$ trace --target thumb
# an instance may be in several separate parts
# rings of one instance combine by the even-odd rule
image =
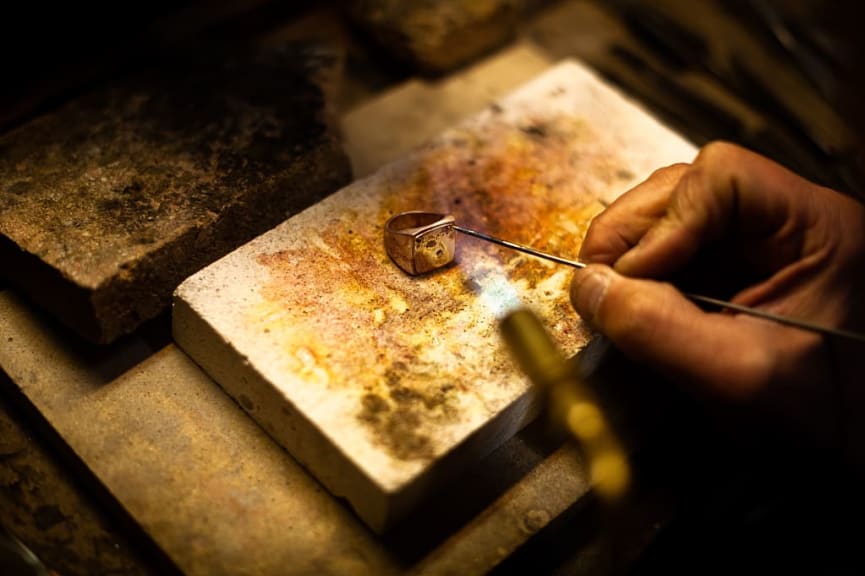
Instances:
[[[729,315],[704,312],[670,284],[622,276],[606,265],[593,264],[575,272],[570,291],[571,302],[583,319],[606,336],[630,358],[658,369],[663,374],[684,385],[733,398],[746,398],[767,386],[771,373],[771,364],[766,339],[766,324]]]

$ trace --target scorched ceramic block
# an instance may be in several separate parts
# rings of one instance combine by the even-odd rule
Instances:
[[[175,293],[173,322],[175,339],[244,409],[336,495],[345,497],[371,528],[386,531],[428,493],[456,477],[463,463],[473,462],[511,436],[535,414],[533,390],[512,363],[498,335],[497,318],[517,305],[533,307],[567,354],[574,354],[589,336],[568,302],[569,269],[467,237],[459,237],[454,264],[426,276],[408,277],[386,256],[382,228],[389,216],[411,209],[453,214],[458,224],[567,257],[575,257],[589,221],[604,205],[663,165],[692,159],[695,149],[574,61],[558,65],[501,102],[410,155],[345,188],[252,241],[186,280]]]

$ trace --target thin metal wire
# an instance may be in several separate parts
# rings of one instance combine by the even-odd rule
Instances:
[[[453,229],[464,234],[469,235],[496,244],[552,261],[577,268],[585,268],[586,264],[581,262],[567,259],[551,254],[539,251],[533,248],[498,238],[473,230],[462,227],[457,225],[453,225]]]
[[[865,343],[865,334],[818,325],[808,321],[797,319],[702,295],[690,293],[682,293],[689,299],[699,303],[726,309],[809,331],[845,338]],[[546,253],[524,245],[508,241],[457,225],[453,225],[453,229],[458,232],[502,246],[561,264],[581,269],[586,267],[585,263]]]

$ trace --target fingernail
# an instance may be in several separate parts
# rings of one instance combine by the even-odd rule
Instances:
[[[571,287],[571,297],[572,305],[583,318],[589,321],[593,321],[602,302],[605,297],[614,273],[609,267],[601,265],[591,265],[584,269],[575,272]]]

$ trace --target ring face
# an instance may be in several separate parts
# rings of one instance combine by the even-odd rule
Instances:
[[[453,260],[455,252],[454,216],[425,212],[413,211],[399,214],[390,218],[385,225],[385,247],[389,256],[402,270],[411,275],[420,275],[445,266]]]

